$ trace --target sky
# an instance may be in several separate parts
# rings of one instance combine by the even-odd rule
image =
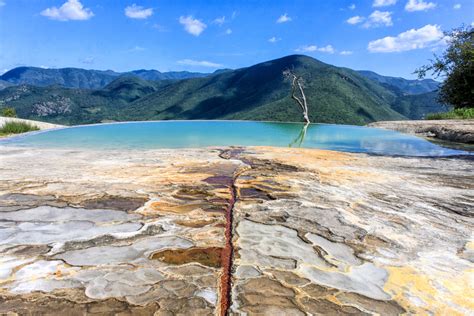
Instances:
[[[359,70],[371,70],[384,75],[416,78],[412,71],[424,64],[436,53],[441,53],[448,40],[442,32],[463,25],[471,25],[474,20],[474,1],[470,0],[315,0],[261,1],[187,0],[0,0],[0,73],[19,66],[33,66],[49,68],[76,67],[90,69],[125,71],[137,69],[156,69],[162,71],[180,70],[210,72],[223,68],[239,68],[292,54],[305,54],[327,63]]]

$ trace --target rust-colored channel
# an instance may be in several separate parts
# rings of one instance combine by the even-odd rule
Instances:
[[[236,192],[235,183],[236,177],[234,176],[228,184],[231,196],[226,210],[225,217],[226,221],[225,228],[225,246],[221,253],[222,271],[220,289],[220,294],[221,298],[220,303],[220,316],[226,316],[230,307],[231,295],[231,282],[233,255],[233,245],[232,241],[233,237],[233,210],[236,199]]]

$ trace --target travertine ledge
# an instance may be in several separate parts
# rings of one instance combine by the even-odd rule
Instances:
[[[367,125],[369,127],[374,127],[393,130],[405,133],[414,134],[421,136],[434,137],[443,140],[454,142],[467,143],[474,144],[474,120],[414,120],[410,121],[386,121],[374,122]]]
[[[469,158],[420,158],[382,157],[317,150],[261,147],[164,150],[94,151],[0,147],[0,313],[81,315],[85,314],[195,315],[244,314],[255,315],[362,314],[396,315],[401,313],[460,315],[470,314],[473,309],[472,279],[474,255],[474,161]],[[228,309],[222,310],[222,287],[226,248],[225,230],[229,206],[232,206],[232,248]]]

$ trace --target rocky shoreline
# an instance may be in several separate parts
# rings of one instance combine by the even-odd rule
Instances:
[[[474,120],[416,120],[414,121],[386,121],[374,122],[367,125],[369,127],[373,127],[393,130],[405,133],[413,134],[426,137],[432,137],[447,141],[461,143],[474,144]]]
[[[403,313],[464,315],[472,312],[472,285],[470,281],[474,259],[473,233],[474,229],[474,160],[467,158],[419,158],[385,157],[307,149],[259,147],[164,150],[94,151],[1,147],[0,155],[0,313],[81,315],[85,314],[196,315],[288,315],[329,314],[396,315]]]

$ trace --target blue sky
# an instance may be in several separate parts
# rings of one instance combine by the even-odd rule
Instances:
[[[445,41],[441,31],[474,22],[474,0],[387,0],[353,1],[306,0],[278,1],[158,0],[0,0],[0,73],[21,65],[55,68],[70,67],[124,71],[136,69],[181,70],[211,72],[219,68],[238,68],[296,53],[305,54],[334,65],[371,70],[386,75],[414,78],[413,70],[426,62],[434,52],[441,52]]]

